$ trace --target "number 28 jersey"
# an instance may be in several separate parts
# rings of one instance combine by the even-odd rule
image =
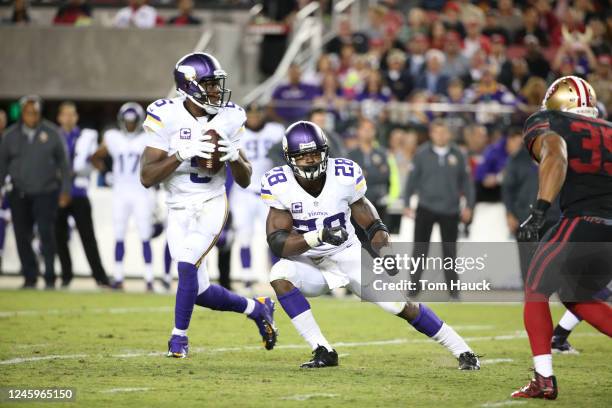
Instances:
[[[310,257],[319,257],[332,255],[351,245],[356,245],[360,244],[350,220],[351,214],[350,205],[364,196],[367,188],[365,179],[361,169],[358,164],[350,160],[341,158],[329,158],[327,167],[325,184],[319,196],[315,197],[306,192],[298,183],[291,168],[287,165],[274,168],[264,174],[261,180],[261,197],[268,206],[278,209],[289,211],[293,219],[293,229],[301,233],[317,230],[327,227],[343,226],[348,231],[348,240],[339,246],[334,246],[330,244],[323,244],[307,251],[303,255]]]
[[[148,106],[146,118],[143,125],[147,133],[147,146],[166,151],[169,156],[174,155],[182,143],[189,143],[191,139],[211,128],[228,137],[235,143],[239,143],[240,138],[246,118],[245,112],[241,107],[230,102],[214,116],[193,117],[184,106],[185,97],[178,97],[171,99],[161,99]],[[166,201],[169,207],[176,208],[195,201],[204,202],[224,193],[226,172],[222,169],[215,174],[198,166],[196,157],[180,164],[176,170],[163,181],[165,187],[168,192]]]
[[[576,114],[558,111],[541,111],[534,114],[527,119],[524,128],[525,144],[532,155],[532,146],[537,137],[552,131],[559,135],[565,140],[567,147],[567,158],[568,162],[566,178],[560,194],[560,203],[564,216],[568,217],[583,216],[594,216],[612,219],[612,123],[603,120],[592,119]]]

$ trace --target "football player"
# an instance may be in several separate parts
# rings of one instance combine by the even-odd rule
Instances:
[[[556,80],[548,89],[542,103],[542,109],[527,119],[524,128],[525,145],[534,159],[539,163],[539,187],[537,199],[529,216],[519,228],[517,239],[524,242],[539,240],[538,230],[544,222],[546,213],[554,199],[560,194],[561,220],[545,233],[530,263],[525,285],[524,323],[529,337],[535,369],[534,378],[525,386],[513,393],[512,397],[555,399],[559,393],[552,366],[551,343],[553,327],[548,301],[550,296],[556,292],[567,308],[576,316],[588,322],[603,333],[612,336],[612,307],[595,299],[596,294],[605,288],[612,274],[612,252],[608,243],[612,242],[612,123],[597,118],[596,95],[592,87],[580,77],[567,76]],[[589,255],[585,255],[585,245],[578,242],[588,243]]]
[[[229,101],[231,92],[224,87],[227,75],[213,56],[205,53],[191,53],[177,61],[174,72],[176,88],[180,96],[172,99],[161,99],[149,105],[144,125],[147,133],[147,145],[142,156],[140,178],[146,188],[162,182],[167,190],[167,235],[171,256],[176,261],[179,276],[175,307],[175,322],[168,345],[168,357],[186,358],[188,351],[187,331],[195,304],[215,310],[243,313],[255,321],[267,349],[272,349],[277,341],[273,319],[274,304],[270,298],[249,299],[237,295],[218,285],[210,284],[204,257],[214,245],[225,223],[228,207],[224,184],[226,176],[224,169],[215,173],[200,166],[197,158],[211,159],[216,150],[221,153],[219,160],[228,166],[236,183],[245,189],[250,183],[251,165],[238,147],[246,116],[243,109]],[[213,130],[220,136],[217,145],[210,142],[211,136],[206,133]]]
[[[271,147],[282,140],[284,133],[284,126],[278,123],[265,121],[263,108],[254,103],[247,107],[245,129],[240,141],[240,145],[252,167],[252,183],[245,189],[235,185],[230,196],[230,206],[233,226],[240,245],[240,257],[247,288],[250,287],[255,278],[251,268],[251,245],[254,240],[254,232],[260,225],[263,229],[267,212],[267,207],[259,197],[260,193],[259,181],[265,172],[273,167],[272,160],[268,158],[268,153]]]
[[[361,296],[361,246],[350,220],[351,215],[367,233],[367,237],[376,251],[388,245],[389,236],[387,228],[380,220],[376,210],[365,196],[366,180],[358,164],[345,158],[329,158],[327,138],[319,126],[311,122],[302,121],[292,124],[287,130],[282,143],[287,165],[270,170],[262,178],[261,196],[269,207],[266,229],[269,246],[276,255],[283,258],[272,267],[270,281],[282,306],[298,332],[313,349],[313,358],[300,366],[304,368],[317,368],[338,365],[338,355],[323,335],[315,320],[305,296],[318,296],[338,287],[348,286],[356,295]],[[375,302],[384,310],[406,320],[417,330],[448,348],[459,361],[459,369],[476,370],[480,368],[479,359],[459,335],[424,304],[385,302]]]
[[[109,130],[104,134],[102,143],[92,157],[92,163],[100,170],[104,170],[104,158],[111,155],[113,162],[112,170],[113,202],[113,223],[115,238],[115,263],[113,288],[122,290],[123,286],[125,243],[125,236],[130,216],[135,219],[142,245],[142,250],[145,266],[145,272],[144,277],[147,291],[153,292],[153,278],[152,255],[150,240],[153,233],[153,217],[155,194],[141,185],[139,178],[139,165],[140,157],[145,147],[146,135],[141,127],[145,117],[144,111],[138,103],[128,102],[121,106],[117,116],[118,128]]]

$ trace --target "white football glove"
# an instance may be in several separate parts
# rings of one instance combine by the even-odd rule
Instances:
[[[240,156],[238,146],[238,144],[226,138],[220,138],[218,142],[218,152],[226,153],[218,159],[222,162],[228,161],[232,162],[238,160]]]
[[[200,134],[194,139],[182,142],[176,153],[176,158],[181,162],[192,159],[194,157],[200,157],[206,159],[210,159],[212,154],[215,150],[215,145],[207,141],[211,139],[210,135]]]

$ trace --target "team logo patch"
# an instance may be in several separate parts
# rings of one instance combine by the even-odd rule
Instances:
[[[191,139],[191,129],[189,128],[181,128],[180,131],[180,139],[187,140]]]
[[[303,207],[302,202],[296,202],[291,204],[291,212],[297,214],[301,214],[303,211]]]
[[[46,143],[47,142],[49,137],[47,133],[44,131],[42,131],[39,136],[40,140],[42,143]]]

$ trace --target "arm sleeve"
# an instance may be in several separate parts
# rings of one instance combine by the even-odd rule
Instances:
[[[364,197],[367,190],[367,185],[365,177],[362,170],[360,166],[355,162],[354,166],[355,170],[355,176],[353,188],[351,197],[349,201],[349,205],[354,203],[363,197]]]
[[[288,210],[281,202],[275,193],[275,192],[269,184],[266,178],[271,174],[267,173],[262,176],[261,185],[260,196],[264,202],[267,206],[282,210]]]
[[[538,136],[540,136],[550,131],[551,130],[550,125],[549,115],[546,111],[542,111],[536,113],[529,117],[525,123],[523,130],[524,143],[532,158],[536,160],[533,154],[532,149],[533,144]]]

